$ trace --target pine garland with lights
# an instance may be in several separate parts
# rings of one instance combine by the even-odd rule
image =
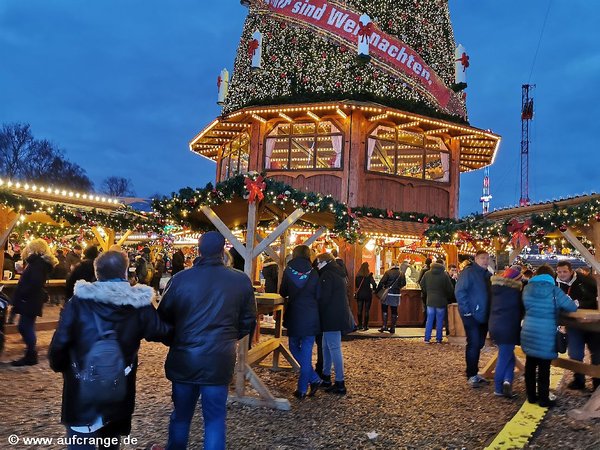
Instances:
[[[543,242],[547,234],[557,231],[566,231],[568,227],[589,228],[591,221],[600,221],[600,199],[593,199],[577,205],[561,208],[554,204],[553,209],[547,212],[526,216],[529,224],[523,234],[533,243],[539,243]],[[435,242],[453,242],[457,240],[471,240],[482,241],[500,237],[510,236],[508,228],[512,218],[496,221],[492,221],[480,215],[473,215],[458,221],[449,220],[437,225],[431,226],[425,233],[428,239]],[[524,221],[523,217],[517,220]]]
[[[251,2],[237,54],[233,75],[223,110],[225,114],[247,106],[351,99],[362,101],[371,101],[408,111],[463,123],[465,119],[443,111],[437,103],[420,93],[412,83],[396,77],[370,63],[359,60],[355,49],[331,40],[325,35],[314,30],[274,17],[262,8],[261,2]],[[331,5],[349,8],[356,12],[368,14],[382,31],[398,38],[414,49],[450,88],[454,82],[455,64],[455,43],[447,0],[349,0],[345,1],[329,1]],[[248,50],[256,29],[263,34],[262,69],[252,70]],[[464,98],[457,92],[452,100],[464,106]]]
[[[56,222],[66,221],[73,226],[100,226],[117,230],[151,231],[157,229],[156,223],[145,216],[128,208],[122,208],[109,213],[95,208],[90,209],[74,207],[59,203],[44,202],[31,199],[4,189],[0,190],[0,204],[12,209],[19,214],[27,214],[36,212],[40,212],[46,214]]]

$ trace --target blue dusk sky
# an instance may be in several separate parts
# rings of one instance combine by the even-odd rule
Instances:
[[[77,0],[0,0],[0,123],[29,122],[36,137],[49,139],[64,149],[68,157],[85,168],[98,188],[107,175],[131,177],[138,195],[166,194],[185,186],[203,186],[214,179],[216,165],[188,151],[188,141],[221,112],[216,103],[216,78],[222,67],[232,68],[247,9],[236,0],[209,1],[195,0],[107,0],[88,2]],[[535,201],[600,190],[598,171],[600,160],[595,132],[600,111],[600,30],[595,19],[600,18],[600,2],[585,0],[553,1],[531,82],[536,84],[536,114],[532,130],[530,197]],[[528,82],[549,0],[449,0],[457,42],[464,44],[471,58],[468,94],[469,119],[474,126],[491,130],[503,136],[500,152],[491,170],[492,208],[516,204],[519,198],[521,84]],[[461,215],[479,210],[483,170],[461,176]]]

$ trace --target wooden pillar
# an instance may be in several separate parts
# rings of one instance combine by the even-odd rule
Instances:
[[[12,231],[19,219],[19,214],[13,210],[4,206],[0,206],[0,246],[1,244],[0,253],[0,267],[3,267],[4,259],[4,247],[9,238]],[[0,280],[3,279],[3,270],[1,275]]]
[[[347,173],[343,178],[341,199],[351,207],[364,205],[365,183],[366,153],[366,119],[363,113],[358,110],[353,110],[348,120],[349,128],[347,135],[349,139],[346,146],[346,155],[344,162]]]
[[[461,151],[459,139],[452,139],[450,143],[450,153],[451,157],[450,176],[451,188],[449,206],[449,217],[454,218],[458,218],[459,214],[459,201],[460,179],[460,153]]]
[[[457,245],[453,244],[443,244],[443,248],[447,256],[447,266],[451,265],[452,264],[457,266],[458,267],[459,260],[458,259],[458,249]]]

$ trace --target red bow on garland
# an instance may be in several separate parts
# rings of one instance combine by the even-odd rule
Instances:
[[[463,65],[463,72],[465,72],[468,67],[469,69],[470,65],[470,57],[465,53],[463,53],[461,57],[455,61],[462,63],[461,64]]]
[[[369,39],[373,33],[374,31],[373,23],[371,22],[370,22],[366,25],[364,25],[360,24],[360,28],[358,34],[359,37],[361,37]]]
[[[470,233],[461,231],[457,233],[460,240],[466,241],[467,242],[471,242],[474,240],[472,235]]]
[[[263,192],[266,187],[266,184],[262,176],[259,176],[255,181],[250,178],[246,178],[245,181],[246,188],[249,193],[248,203],[253,203],[262,201],[264,198],[264,194]]]
[[[353,213],[351,208],[349,207],[347,207],[347,212],[349,217],[353,219],[356,219],[357,217],[358,216],[354,213]]]
[[[249,58],[253,58],[255,54],[259,47],[259,42],[257,39],[253,39],[253,40],[249,42],[248,51]]]
[[[394,218],[394,212],[392,210],[388,209],[387,212],[387,217],[391,219]]]
[[[521,223],[516,219],[512,219],[507,226],[507,232],[512,233],[511,244],[515,247],[525,247],[529,244],[529,240],[525,234],[525,231],[531,226],[531,221],[527,220]]]

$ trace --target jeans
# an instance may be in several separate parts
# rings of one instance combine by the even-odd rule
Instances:
[[[326,376],[331,374],[332,362],[335,370],[335,381],[340,382],[344,381],[344,375],[343,358],[341,346],[341,331],[332,331],[330,332],[323,332],[323,357],[324,361],[323,374]]]
[[[462,316],[462,318],[466,334],[467,343],[466,348],[466,366],[467,364],[466,374],[468,379],[478,374],[478,367],[481,349],[485,346],[485,341],[488,329],[487,324],[481,324],[475,320],[472,316]]]
[[[315,336],[315,341],[317,348],[317,361],[315,367],[315,371],[321,378],[323,374],[323,347],[322,343],[323,339],[323,334],[318,334],[320,335]]]
[[[600,333],[594,333],[572,328],[567,328],[568,336],[568,354],[569,358],[579,361],[583,361],[585,354],[585,345],[587,344],[591,354],[591,362],[595,365],[600,365]],[[585,384],[585,375],[581,374],[574,374],[574,380],[582,384]],[[600,379],[594,379],[594,386],[600,385]]]
[[[370,309],[372,304],[372,300],[366,300],[357,299],[358,311],[358,327],[361,328],[361,326],[368,327],[370,315]],[[364,321],[363,318],[363,310],[364,312]]]
[[[18,330],[22,337],[27,347],[27,353],[31,354],[35,353],[37,340],[35,330],[36,316],[30,316],[21,314],[18,325]]]
[[[525,380],[527,396],[529,402],[534,403],[538,401],[547,403],[549,400],[550,370],[551,360],[546,360],[529,356],[526,356],[525,373]],[[537,373],[537,391],[536,388],[536,371]]]
[[[427,311],[426,325],[425,336],[425,340],[430,342],[434,322],[435,320],[436,328],[436,338],[437,342],[442,342],[443,336],[443,324],[446,312],[446,308],[436,308],[427,306]]]
[[[307,392],[309,383],[319,382],[321,377],[313,370],[312,361],[312,353],[315,340],[315,336],[309,336],[307,337],[289,337],[289,346],[292,354],[300,366],[300,374],[298,382],[298,390],[301,394],[305,394]]]
[[[191,422],[200,395],[202,396],[201,400],[204,423],[204,450],[224,450],[226,445],[226,408],[228,389],[228,385],[208,386],[194,384],[173,382],[172,389],[172,397],[174,408],[170,420],[167,450],[186,450],[188,443]]]
[[[111,430],[110,424],[107,425],[94,432],[85,434],[73,431],[71,428],[67,427],[67,434],[70,442],[74,442],[67,446],[67,450],[94,450],[98,449],[105,450],[116,450],[120,449],[120,439],[119,435]],[[93,445],[89,442],[99,442],[95,440],[101,440],[101,445]],[[94,441],[90,440],[93,437]]]
[[[512,384],[514,377],[515,359],[514,350],[515,346],[510,344],[498,344],[498,356],[495,374],[495,389],[497,393],[503,393],[503,383],[506,381]]]

